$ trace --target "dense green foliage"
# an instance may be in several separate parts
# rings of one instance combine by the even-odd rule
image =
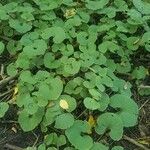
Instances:
[[[5,102],[0,102],[0,119],[4,116],[10,105],[16,105],[18,109],[18,121],[23,131],[26,132],[31,131],[38,127],[46,135],[42,145],[38,146],[37,150],[53,150],[57,149],[72,150],[109,150],[109,143],[104,145],[103,139],[99,140],[101,135],[104,135],[108,130],[108,135],[112,140],[117,141],[122,138],[125,127],[131,127],[137,124],[138,112],[138,107],[132,98],[131,90],[132,86],[130,82],[121,78],[121,75],[130,75],[139,84],[140,80],[145,78],[148,69],[143,66],[135,66],[132,62],[132,56],[139,51],[150,52],[150,3],[144,0],[74,0],[8,0],[0,2],[0,56],[9,55],[12,61],[7,66],[7,76],[14,76],[19,73],[18,83],[17,85],[18,91],[16,99],[9,105]],[[88,121],[89,113],[93,116],[96,122],[92,127]],[[115,146],[111,150],[124,150],[119,146]],[[31,150],[37,148],[27,148]]]

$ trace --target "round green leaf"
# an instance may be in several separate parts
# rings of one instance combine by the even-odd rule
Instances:
[[[57,144],[58,136],[56,133],[52,133],[45,136],[47,137],[44,139],[45,144],[48,146],[52,144],[56,145]]]
[[[28,114],[26,110],[21,111],[19,115],[18,121],[20,125],[23,130],[24,131],[26,132],[31,131],[37,127],[42,120],[44,113],[44,109],[42,109],[40,108],[35,114],[31,115]]]
[[[139,37],[129,37],[127,40],[127,48],[130,50],[137,50],[139,46]]]
[[[72,112],[74,109],[75,111],[75,109],[77,105],[76,100],[72,97],[68,95],[61,95],[59,99],[60,104],[63,99],[65,103],[66,102],[67,107],[63,107],[63,105],[60,105],[61,108],[66,110],[68,112]]]
[[[15,64],[12,63],[8,65],[7,68],[7,74],[10,76],[15,76],[17,73],[18,72],[16,68]]]
[[[85,107],[91,110],[95,110],[99,108],[100,106],[100,105],[96,100],[89,97],[88,97],[84,99],[84,103]]]
[[[44,144],[40,144],[42,145],[39,145],[37,150],[46,150],[46,145]]]
[[[74,116],[72,114],[68,113],[63,113],[65,114],[62,114],[56,117],[55,124],[55,128],[62,129],[66,129],[70,127],[74,124]]]
[[[66,139],[65,135],[60,135],[58,138],[57,143],[58,148],[59,147],[66,144]]]
[[[59,99],[57,98],[61,95],[63,88],[63,84],[61,80],[62,79],[57,78],[53,78],[48,81],[47,82],[49,86],[50,91],[49,89],[50,100],[54,100]]]

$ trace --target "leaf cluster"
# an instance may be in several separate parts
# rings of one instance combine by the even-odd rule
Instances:
[[[112,140],[117,141],[122,138],[125,127],[131,127],[137,124],[138,114],[138,107],[132,98],[131,88],[132,84],[128,81],[123,79],[120,75],[130,75],[132,79],[140,81],[146,77],[147,73],[147,68],[143,66],[134,66],[132,57],[140,50],[147,54],[150,50],[150,3],[143,0],[135,0],[131,1],[127,0],[78,0],[80,1],[72,0],[30,0],[32,1],[16,0],[12,1],[8,0],[4,2],[0,2],[0,53],[3,57],[7,53],[12,61],[7,66],[6,72],[10,76],[14,76],[19,73],[18,83],[17,84],[18,91],[14,104],[18,109],[18,121],[21,128],[24,132],[28,132],[37,128],[41,130],[45,136],[43,143],[36,149],[41,150],[53,150],[61,148],[65,150],[109,150],[109,144],[103,144],[103,141],[96,141],[108,131],[108,135]],[[0,102],[0,119],[4,116],[9,107],[8,102]],[[96,123],[92,127],[87,120],[90,113],[94,118]],[[123,148],[119,146],[115,146],[111,150],[122,150]],[[94,134],[98,135],[95,139]]]

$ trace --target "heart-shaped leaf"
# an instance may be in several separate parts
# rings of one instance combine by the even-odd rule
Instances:
[[[116,109],[119,109],[120,111],[119,110],[117,114],[119,115],[123,122],[123,125],[126,127],[134,126],[137,122],[138,114],[138,107],[136,103],[129,97],[125,95],[121,94],[117,94],[113,96],[112,96],[110,100],[110,106]]]
[[[108,128],[110,130],[109,134],[112,139],[115,140],[120,140],[123,134],[123,123],[119,116],[113,113],[105,113],[101,115],[100,115],[97,120],[96,132],[99,134],[104,134]]]
[[[66,130],[65,133],[68,139],[75,148],[80,150],[84,150],[91,149],[93,145],[93,141],[91,137],[87,135],[81,135],[81,133],[88,133],[90,131],[90,127],[88,123],[85,121],[81,121],[77,120],[72,127]]]

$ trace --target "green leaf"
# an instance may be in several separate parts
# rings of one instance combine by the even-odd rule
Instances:
[[[22,46],[20,42],[12,40],[10,40],[7,44],[6,49],[7,47],[7,49],[11,55],[15,55],[16,53],[22,49]]]
[[[55,128],[62,129],[66,129],[71,127],[74,123],[74,116],[72,114],[68,113],[63,113],[65,114],[62,114],[56,117],[55,124]]]
[[[126,127],[130,127],[136,125],[138,117],[138,107],[136,103],[129,97],[125,95],[121,94],[117,94],[113,96],[110,99],[110,106],[116,109],[117,109],[121,110],[117,112],[119,113],[117,113],[122,120],[123,121],[123,125]]]
[[[40,144],[42,145],[39,145],[37,150],[46,150],[46,145],[44,144]]]
[[[137,9],[139,11],[143,14],[149,15],[150,13],[150,3],[146,2],[144,2],[141,0],[133,0],[133,3],[134,5]]]
[[[58,147],[62,146],[66,144],[66,139],[65,135],[60,135],[58,138],[57,145]]]
[[[57,143],[58,137],[56,133],[52,133],[45,136],[47,137],[44,139],[45,144],[48,146],[52,144],[56,145]]]
[[[44,63],[45,67],[49,68],[50,69],[54,69],[60,67],[61,64],[59,60],[56,60],[54,54],[49,52],[45,54],[44,59]]]
[[[86,97],[84,100],[84,104],[87,109],[94,110],[98,110],[96,109],[100,108],[100,105],[96,100],[89,97]]]
[[[62,3],[68,6],[74,6],[76,4],[72,1],[74,0],[63,0],[63,2]]]
[[[45,52],[47,48],[47,45],[45,41],[41,39],[36,39],[38,40],[34,40],[34,42],[30,45],[28,45],[23,48],[23,52],[30,58],[35,57],[33,56],[43,55]]]
[[[15,64],[12,63],[8,65],[7,68],[7,74],[10,76],[15,76],[17,74],[18,70],[16,68]]]
[[[9,107],[9,105],[5,102],[0,102],[0,118],[2,118],[5,114],[7,111]]]
[[[100,1],[88,1],[88,3],[86,5],[87,8],[92,10],[96,10],[104,8],[104,6],[110,1],[108,0],[102,0]]]
[[[51,79],[48,81],[47,82],[48,86],[49,85],[50,92],[49,90],[50,100],[54,100],[58,99],[61,94],[63,90],[63,81],[62,83],[61,79],[57,78],[53,78]]]
[[[139,47],[139,39],[140,41],[139,37],[129,37],[127,40],[127,48],[130,50],[137,50]]]
[[[143,20],[142,16],[140,12],[134,9],[130,9],[128,12],[128,14],[130,17],[131,18],[127,20],[129,24],[134,25],[138,25],[143,24]]]
[[[77,105],[76,100],[72,97],[68,95],[61,95],[59,98],[59,104],[61,108],[66,110],[67,112],[71,112],[76,109]],[[62,102],[67,102],[66,103],[65,105],[68,105],[66,106],[68,107],[64,106]],[[62,103],[62,106],[61,104]]]
[[[85,32],[79,32],[77,35],[77,40],[79,44],[80,42],[80,45],[86,45],[87,43],[87,38],[88,34]]]
[[[98,90],[94,89],[89,89],[89,92],[94,99],[98,100],[101,96],[101,94]]]
[[[100,44],[98,48],[100,52],[104,53],[108,50],[112,52],[116,52],[114,51],[119,50],[119,46],[113,42],[109,41],[104,41],[104,42]]]
[[[51,94],[50,88],[48,84],[41,82],[43,83],[40,83],[39,87],[39,91],[38,91],[40,96],[42,97],[40,98],[44,98],[43,99],[48,101],[49,99],[50,101],[51,97],[50,92]]]
[[[62,41],[66,38],[66,34],[63,28],[55,26],[55,27],[48,28],[43,31],[41,35],[43,39],[49,39],[51,37],[55,37],[53,39],[54,43],[59,43],[64,42]]]
[[[23,71],[20,75],[20,79],[22,82],[26,82],[31,84],[35,84],[36,82],[33,77],[30,71]]]
[[[113,113],[105,113],[101,115],[100,115],[97,120],[96,132],[101,135],[102,133],[103,135],[108,128],[110,130],[109,134],[112,139],[117,141],[121,139],[123,134],[123,125],[122,121],[119,116]]]
[[[10,19],[9,22],[10,27],[14,28],[17,32],[24,33],[25,33],[31,30],[32,29],[32,25],[30,23],[22,22],[18,21],[20,20]]]
[[[26,12],[22,14],[21,17],[22,18],[27,21],[31,21],[34,20],[34,16],[30,13],[28,12]]]
[[[34,101],[32,97],[31,96],[30,100],[27,100],[29,101],[24,104],[24,110],[26,110],[28,114],[32,115],[36,113],[37,112],[39,107],[38,106],[36,102]]]
[[[146,76],[148,70],[144,67],[142,66],[138,66],[140,67],[135,68],[132,73],[132,77],[138,79],[139,80],[140,79],[144,79]]]
[[[84,150],[91,149],[93,145],[93,141],[91,137],[87,135],[81,135],[81,131],[83,133],[88,133],[90,131],[90,127],[88,123],[86,121],[82,121],[79,120],[75,121],[74,125],[65,131],[65,133],[67,137],[70,142],[76,149],[80,150]]]
[[[60,115],[61,113],[59,109],[59,106],[54,103],[52,103],[52,106],[46,110],[45,118],[44,119],[42,123],[45,125],[43,126],[47,126],[52,124],[55,120],[56,116]]]
[[[126,2],[123,0],[114,0],[115,7],[116,6],[119,10],[120,11],[127,11],[128,9],[128,7],[127,2]]]
[[[99,110],[102,111],[106,110],[106,109],[108,106],[110,102],[110,98],[109,97],[106,93],[102,93],[102,95],[100,99],[98,100],[99,102],[99,106],[100,104]]]
[[[101,143],[95,142],[92,148],[90,149],[93,150],[108,150],[109,148]]]
[[[2,54],[5,48],[5,44],[4,46],[3,42],[0,41],[0,54]]]
[[[35,3],[39,6],[42,11],[52,10],[58,7],[59,4],[62,4],[60,2],[62,1],[58,0],[54,1],[49,2],[51,1],[46,1],[34,0]]]
[[[24,131],[26,132],[31,131],[37,127],[42,120],[42,118],[44,114],[44,109],[40,108],[36,113],[30,116],[27,112],[27,111],[24,110],[20,112],[19,116],[18,121],[20,125],[23,130]]]
[[[73,75],[79,72],[80,68],[81,65],[79,61],[77,61],[73,58],[70,58],[66,61],[68,62],[64,62],[65,64],[64,63],[63,73],[66,77],[67,76]]]

